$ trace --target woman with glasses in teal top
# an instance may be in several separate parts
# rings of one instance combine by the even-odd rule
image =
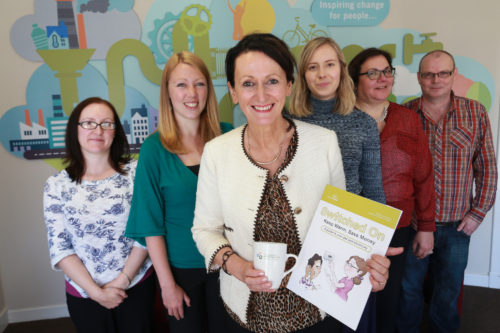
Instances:
[[[131,210],[125,235],[146,245],[155,269],[160,287],[163,303],[168,313],[168,321],[170,332],[202,332],[215,330],[206,323],[217,314],[207,312],[219,310],[217,290],[217,275],[206,273],[203,256],[198,252],[191,233],[193,222],[200,159],[205,143],[221,133],[216,97],[208,69],[200,58],[189,52],[182,52],[173,55],[166,64],[163,73],[160,100],[158,130],[143,142],[141,149],[137,170]],[[231,129],[231,125],[222,123],[222,132]]]

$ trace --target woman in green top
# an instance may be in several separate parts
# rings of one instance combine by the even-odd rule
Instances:
[[[221,133],[216,97],[208,69],[200,58],[189,52],[184,51],[173,55],[166,64],[163,71],[160,98],[158,131],[144,141],[141,150],[136,175],[131,209],[126,231],[126,236],[146,244],[159,281],[163,303],[168,311],[168,320],[170,332],[205,332],[208,328],[208,319],[214,316],[207,311],[217,311],[221,305],[218,295],[209,295],[217,291],[217,276],[207,275],[204,264],[204,259],[198,251],[192,237],[191,230],[193,223],[198,172],[201,156],[205,143]],[[223,130],[230,130],[230,124],[222,124]],[[215,280],[213,284],[209,284],[210,278]]]

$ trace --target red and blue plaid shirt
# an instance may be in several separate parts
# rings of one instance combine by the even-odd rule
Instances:
[[[404,105],[410,109],[416,112],[420,117],[424,130],[428,137],[430,151],[433,159],[436,197],[436,222],[461,221],[467,216],[480,223],[494,203],[497,185],[497,167],[488,115],[483,105],[473,100],[456,96],[452,92],[450,109],[439,123],[435,123],[422,109],[422,98],[415,99]],[[475,195],[473,196],[473,182],[475,181]]]

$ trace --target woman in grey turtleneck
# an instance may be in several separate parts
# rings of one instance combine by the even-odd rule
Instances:
[[[291,96],[290,111],[292,117],[333,130],[337,135],[338,141],[342,156],[347,190],[348,191],[385,204],[385,196],[382,183],[380,151],[380,141],[376,121],[365,113],[354,108],[356,98],[354,92],[354,85],[348,73],[344,57],[337,43],[328,37],[317,37],[308,42],[302,51],[298,66],[298,73]],[[375,311],[375,298],[373,294],[369,299],[356,332],[376,332]],[[348,327],[344,326],[343,332],[352,332]]]
[[[348,72],[344,57],[337,43],[328,37],[317,37],[308,42],[302,51],[298,66],[298,73],[292,94],[289,113],[295,118],[330,129],[336,132],[343,160],[347,191],[363,196],[381,203],[385,203],[385,197],[382,182],[380,152],[380,142],[377,127],[375,120],[364,113],[354,108],[356,98],[353,90],[354,86]]]

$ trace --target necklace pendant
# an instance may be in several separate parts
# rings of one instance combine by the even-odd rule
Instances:
[[[383,122],[386,118],[388,113],[388,107],[386,106],[383,111],[382,116],[380,118],[376,119],[376,122],[379,123]]]
[[[284,144],[284,139],[283,142],[279,145],[279,149],[278,152],[271,160],[267,161],[259,161],[254,158],[251,153],[251,147],[249,139],[248,128],[245,128],[245,134],[247,138],[248,156],[249,154],[250,159],[256,163],[257,164],[262,166],[269,165],[273,164],[274,163],[280,158]],[[286,139],[286,134],[285,137]]]

